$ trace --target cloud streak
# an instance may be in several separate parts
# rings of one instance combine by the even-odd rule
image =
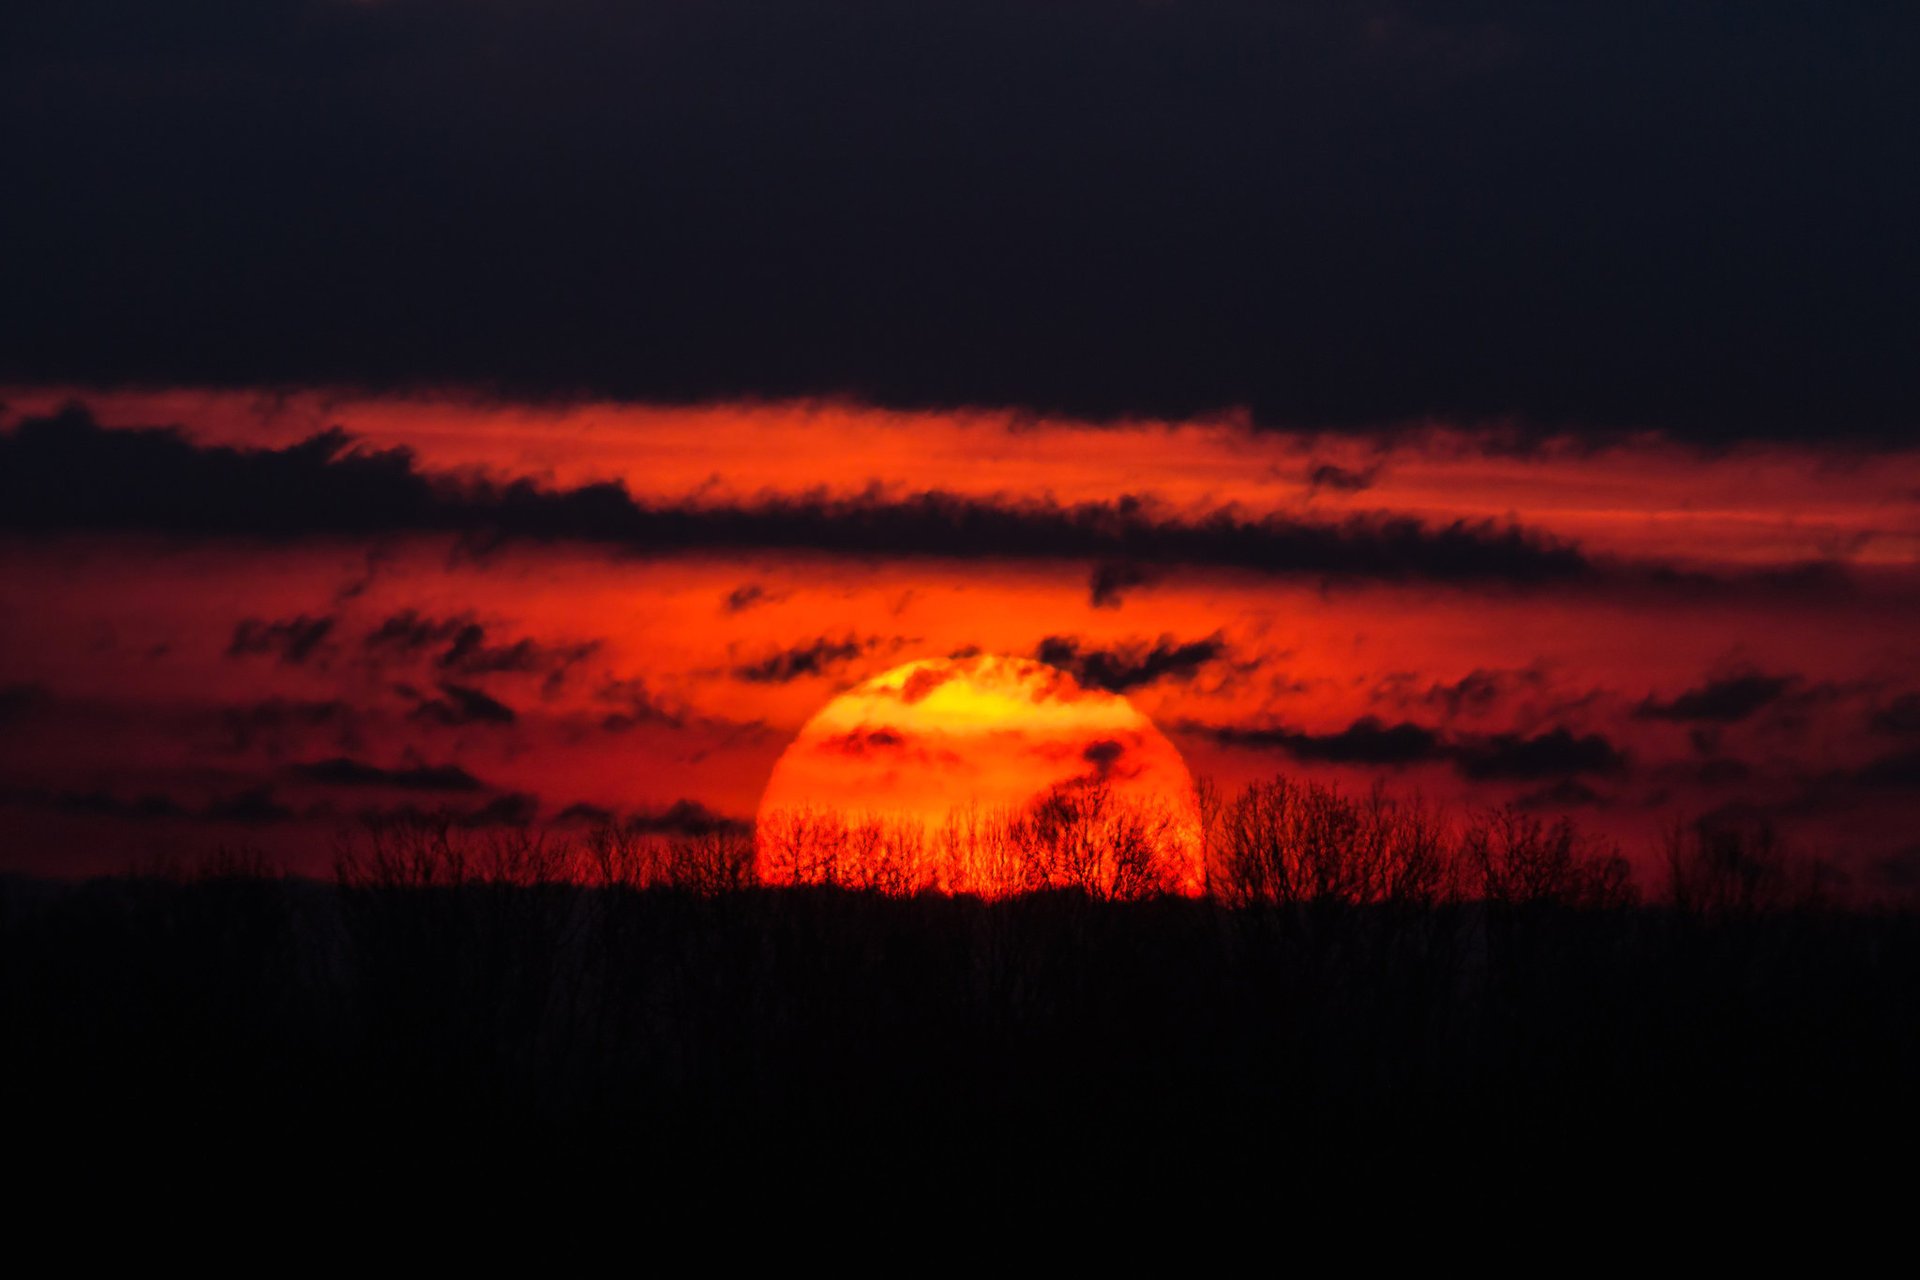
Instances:
[[[828,674],[879,648],[885,642],[878,636],[862,638],[850,634],[840,639],[823,636],[812,641],[778,650],[752,662],[736,665],[732,673],[737,679],[758,684],[785,684],[796,680]]]
[[[1368,715],[1336,731],[1316,733],[1284,725],[1248,726],[1183,723],[1180,729],[1228,747],[1280,752],[1305,762],[1361,766],[1404,766],[1427,763],[1448,763],[1463,777],[1478,781],[1537,781],[1581,775],[1617,775],[1626,770],[1630,757],[1609,739],[1599,734],[1579,734],[1561,726],[1536,734],[1507,733],[1450,735],[1412,722],[1387,723]]]
[[[247,618],[237,624],[226,652],[229,657],[272,655],[285,665],[301,665],[317,653],[335,626],[337,620],[330,616],[312,617],[303,615],[295,618],[271,621]]]
[[[1164,680],[1187,680],[1229,652],[1224,637],[1218,632],[1198,640],[1181,643],[1167,634],[1152,642],[1140,641],[1122,642],[1109,647],[1089,645],[1076,636],[1056,635],[1045,637],[1034,650],[1036,660],[1069,672],[1081,685],[1121,693]]]
[[[518,716],[514,709],[480,689],[443,680],[438,685],[441,697],[422,697],[409,717],[417,721],[447,727],[474,725],[505,727],[517,723]]]
[[[1744,720],[1787,695],[1799,682],[1796,677],[1749,673],[1713,679],[1697,688],[1687,690],[1666,702],[1649,697],[1635,711],[1642,718],[1717,724],[1732,724]]]
[[[544,690],[550,694],[560,687],[570,670],[600,650],[598,640],[549,645],[524,636],[506,643],[491,643],[488,628],[466,614],[440,618],[425,616],[410,608],[388,616],[361,641],[362,652],[374,662],[390,658],[413,659],[431,655],[432,664],[443,672],[469,678],[500,674],[536,674],[545,677]]]
[[[1355,514],[1331,521],[1220,508],[1198,513],[1173,512],[1144,497],[1066,504],[1046,499],[976,499],[935,490],[899,496],[766,495],[732,504],[646,503],[615,483],[551,489],[529,480],[501,480],[427,473],[407,449],[367,450],[338,428],[278,450],[197,444],[178,428],[103,429],[81,408],[28,420],[0,436],[0,529],[18,533],[121,532],[266,541],[424,534],[455,535],[477,550],[520,544],[583,542],[630,554],[771,550],[866,558],[992,559],[1134,566],[1104,586],[1109,593],[1144,580],[1148,569],[1209,569],[1332,583],[1377,583],[1478,588],[1606,590],[1746,586],[1803,592],[1838,590],[1847,580],[1826,565],[1722,580],[1659,563],[1599,559],[1570,542],[1512,523],[1466,520],[1437,524],[1390,513]],[[1095,603],[1104,587],[1096,568]]]
[[[386,768],[348,757],[333,758],[289,766],[287,774],[302,781],[333,787],[372,788],[435,792],[470,792],[484,789],[484,784],[467,770],[456,765],[412,765],[395,768]]]

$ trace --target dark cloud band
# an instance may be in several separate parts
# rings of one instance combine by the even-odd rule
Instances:
[[[1221,633],[1184,643],[1167,634],[1152,642],[1134,641],[1103,647],[1066,634],[1045,637],[1033,652],[1036,660],[1069,672],[1081,685],[1121,693],[1163,680],[1190,680],[1203,668],[1228,654],[1228,646]]]
[[[1630,763],[1626,753],[1608,738],[1558,727],[1533,735],[1513,733],[1447,735],[1435,729],[1410,722],[1387,724],[1374,717],[1364,717],[1335,732],[1317,733],[1283,725],[1253,726],[1182,724],[1182,730],[1225,746],[1283,753],[1300,761],[1359,766],[1402,766],[1427,763],[1448,763],[1464,777],[1478,781],[1536,781],[1584,775],[1622,774]]]
[[[1199,515],[1171,512],[1144,498],[1065,505],[1046,500],[984,499],[933,491],[898,497],[765,496],[733,505],[651,504],[613,483],[554,490],[526,480],[496,481],[425,473],[408,450],[367,451],[337,429],[280,450],[200,445],[176,428],[106,429],[78,408],[53,417],[30,419],[0,435],[0,530],[19,532],[127,532],[263,540],[427,534],[457,535],[477,550],[510,543],[580,541],[637,554],[764,549],[876,558],[934,557],[1217,569],[1323,582],[1597,590],[1748,585],[1801,592],[1836,589],[1844,583],[1837,570],[1794,571],[1733,582],[1648,563],[1602,562],[1571,543],[1516,525],[1474,520],[1437,524],[1390,514],[1353,515],[1330,521],[1222,509]]]

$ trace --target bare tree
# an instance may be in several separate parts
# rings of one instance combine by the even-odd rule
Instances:
[[[1662,848],[1668,900],[1678,911],[1691,916],[1733,916],[1826,906],[1833,900],[1836,876],[1825,862],[1788,847],[1770,824],[1698,821],[1675,824],[1668,830]]]
[[[1510,806],[1480,814],[1462,837],[1466,862],[1476,877],[1479,895],[1489,903],[1503,905],[1551,904],[1581,908],[1613,908],[1633,905],[1638,900],[1629,865],[1616,849],[1600,846],[1581,835],[1565,817],[1551,823]]]

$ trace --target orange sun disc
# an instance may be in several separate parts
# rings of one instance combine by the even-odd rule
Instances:
[[[1141,713],[1118,694],[1083,687],[1065,672],[1033,660],[991,655],[918,660],[890,670],[838,696],[808,721],[778,761],[763,796],[757,822],[756,857],[762,883],[827,883],[900,892],[931,890],[996,897],[1032,889],[1078,887],[1109,896],[1201,891],[1202,843],[1193,782],[1175,746]]]

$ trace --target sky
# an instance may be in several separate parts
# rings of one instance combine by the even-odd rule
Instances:
[[[906,663],[980,653],[1045,662],[1146,715],[1196,774],[1229,788],[1278,773],[1574,819],[1651,872],[1660,834],[1680,820],[1767,821],[1873,894],[1920,886],[1920,374],[1920,172],[1910,162],[1920,22],[1909,6],[1247,3],[466,0],[254,0],[192,5],[28,0],[0,18],[0,124],[9,188],[0,216],[0,748],[0,868],[69,876],[230,846],[320,871],[340,830],[366,818],[443,811],[475,830],[622,822],[665,834],[737,829],[798,731],[838,694]]]

